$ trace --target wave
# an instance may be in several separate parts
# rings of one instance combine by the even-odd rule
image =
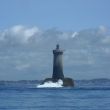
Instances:
[[[62,80],[58,80],[58,82],[54,82],[50,81],[46,82],[43,84],[41,84],[37,85],[37,88],[59,88],[63,87],[62,84],[63,86],[63,81]]]

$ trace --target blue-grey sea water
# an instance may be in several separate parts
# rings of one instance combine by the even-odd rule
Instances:
[[[90,82],[92,81],[76,81],[76,86],[73,88],[36,88],[36,84],[25,83],[19,83],[19,82],[15,84],[6,82],[7,83],[2,82],[0,85],[0,110],[110,110],[110,82],[106,82],[104,79],[103,83],[99,83],[102,81],[96,81],[96,79],[94,83],[94,81]]]

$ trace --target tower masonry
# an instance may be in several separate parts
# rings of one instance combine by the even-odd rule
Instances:
[[[63,50],[60,50],[59,46],[57,43],[56,48],[57,49],[53,50],[53,75],[52,76],[53,80],[64,79],[63,68],[63,58],[62,60],[63,54]]]

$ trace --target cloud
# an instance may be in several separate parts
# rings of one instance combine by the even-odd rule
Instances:
[[[69,36],[70,37],[68,33],[64,32],[63,33],[59,35],[59,39],[64,40],[68,40]]]
[[[1,32],[0,35],[0,41],[7,41],[8,43],[12,42],[10,43],[14,42],[12,43],[16,42],[14,43],[20,43],[24,44],[29,42],[29,38],[30,39],[34,36],[36,36],[37,37],[39,33],[40,35],[40,30],[36,27],[28,27],[21,25],[17,25],[15,26],[14,26],[9,29],[7,29]]]
[[[9,30],[9,34],[11,31],[11,33],[14,37],[18,37],[25,43],[27,43],[30,38],[40,32],[40,31],[37,27],[27,28],[21,25],[18,25],[13,27]]]
[[[29,68],[31,66],[28,64],[20,64],[16,66],[16,69],[19,70],[23,70]]]
[[[78,34],[78,32],[74,32],[72,35],[72,38],[76,37]]]
[[[99,27],[98,33],[102,34],[107,33],[108,29],[108,28],[102,25],[100,26]]]
[[[109,58],[110,60],[110,31],[109,27],[101,26],[95,29],[90,29],[82,30],[78,32],[71,32],[61,31],[57,29],[53,28],[52,29],[42,30],[35,26],[31,27],[29,27],[21,25],[17,25],[8,29],[2,30],[0,32],[0,79],[5,79],[9,76],[11,81],[12,80],[10,76],[17,76],[13,78],[17,80],[21,78],[26,79],[28,75],[29,76],[34,79],[36,75],[36,79],[42,79],[48,76],[51,76],[52,72],[52,62],[53,56],[52,51],[55,47],[57,43],[59,43],[61,47],[61,49],[65,49],[64,54],[64,69],[65,73],[69,73],[66,75],[80,79],[82,74],[86,78],[90,76],[87,74],[91,74],[91,70],[93,72],[93,76],[94,78],[100,76],[103,72],[108,75],[110,70],[108,65],[110,65]],[[7,77],[1,77],[6,75]]]
[[[101,35],[105,35],[109,32],[109,28],[106,27],[102,25],[100,26],[99,27],[97,33],[97,34]]]
[[[105,36],[104,40],[103,38],[102,41],[102,42],[106,44],[110,44],[110,36]]]

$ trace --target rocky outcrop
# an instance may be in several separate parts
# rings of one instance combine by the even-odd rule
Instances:
[[[64,81],[63,82],[63,85],[61,86],[66,87],[74,87],[74,82],[72,78],[64,78],[60,80]],[[59,81],[57,80],[52,79],[54,78],[47,78],[41,83],[44,84],[46,82],[52,81],[50,82],[55,82],[55,83]]]

